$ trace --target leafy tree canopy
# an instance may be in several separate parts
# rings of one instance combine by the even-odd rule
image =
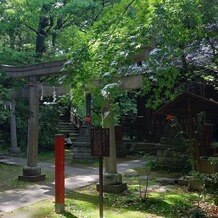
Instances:
[[[152,93],[151,98],[147,103],[155,109],[161,104],[163,99],[172,99],[184,88],[193,83],[217,83],[217,69],[216,65],[217,61],[216,34],[216,1],[210,0],[184,0],[180,1],[176,0],[169,1],[153,0],[143,0],[139,1],[135,0],[122,0],[111,6],[106,9],[103,15],[92,27],[89,31],[89,38],[85,33],[81,36],[79,46],[72,53],[72,57],[70,62],[72,71],[72,75],[69,79],[75,91],[75,99],[81,98],[81,90],[96,90],[96,83],[93,81],[100,81],[99,89],[112,91],[117,86],[114,82],[114,78],[121,75],[123,76],[132,73],[144,73],[144,93]],[[135,62],[143,62],[141,67],[135,67]]]

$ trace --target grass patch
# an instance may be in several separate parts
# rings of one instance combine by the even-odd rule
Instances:
[[[194,210],[198,197],[196,193],[192,192],[187,192],[185,188],[174,186],[168,186],[163,190],[160,193],[157,188],[149,192],[149,197],[146,199],[141,199],[139,191],[139,177],[135,176],[136,177],[124,177],[124,182],[128,182],[128,191],[121,194],[112,194],[104,193],[104,214],[106,218],[124,218],[129,217],[134,218],[157,217],[190,217],[190,213]],[[45,218],[43,217],[52,218],[62,217],[83,218],[90,218],[99,217],[98,200],[98,193],[94,184],[67,193],[66,196],[65,206],[66,212],[62,215],[54,213],[54,198],[36,203],[13,212],[12,215],[19,214],[22,216],[31,213],[31,217],[36,218]],[[158,184],[152,179],[149,183],[149,188],[153,188],[151,187]],[[8,214],[4,214],[6,218]]]
[[[159,195],[154,195],[149,197],[146,201],[142,201],[132,192],[126,192],[126,194],[115,195],[111,194],[104,194],[104,211],[105,217],[110,218],[123,218],[127,217],[136,218],[142,218],[151,216],[154,217],[181,217],[187,215],[186,211],[190,211],[192,208],[192,202],[195,198],[195,194],[186,194],[179,192],[167,193],[163,193]],[[31,210],[31,217],[43,218],[45,217],[49,218],[64,217],[91,218],[99,216],[98,203],[98,194],[95,190],[95,186],[90,186],[74,191],[67,194],[66,205],[66,212],[60,216],[54,212],[54,203],[51,199],[46,201],[43,201],[22,209],[22,213],[26,213],[28,214]],[[19,210],[13,213],[15,214],[19,214]]]
[[[25,186],[25,183],[17,180],[18,176],[21,175],[22,169],[22,167],[18,166],[11,165],[7,165],[2,163],[0,163],[0,192],[2,192],[10,189],[21,188]]]
[[[55,156],[54,152],[40,152],[38,155],[38,160],[39,162],[43,162],[54,163],[55,157]]]
[[[35,184],[33,183],[21,181],[18,180],[18,176],[22,175],[22,169],[24,169],[20,166],[10,165],[2,163],[0,163],[0,192],[3,192],[9,190],[18,189],[22,189],[27,188],[25,187]],[[54,174],[53,172],[45,171],[46,179],[45,181],[39,182],[37,183],[40,184],[46,184],[50,183],[54,181]]]

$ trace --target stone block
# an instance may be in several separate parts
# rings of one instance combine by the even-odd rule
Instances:
[[[156,181],[161,184],[164,185],[174,185],[178,183],[177,179],[169,178],[157,178]]]
[[[37,167],[31,167],[25,166],[23,169],[23,175],[26,176],[36,176],[41,175],[41,168],[36,166]]]
[[[18,176],[18,179],[22,181],[33,182],[44,181],[45,179],[45,175],[42,175],[41,172],[41,168],[36,166],[37,167],[29,167],[25,166],[23,169],[23,176]]]
[[[35,182],[44,181],[45,179],[45,175],[30,176],[26,176],[22,175],[24,176],[18,176],[18,180],[28,182]]]
[[[178,185],[183,186],[188,186],[190,178],[190,176],[183,176],[182,178],[181,176],[178,180]]]
[[[127,183],[120,183],[122,184],[107,185],[103,185],[103,192],[108,193],[121,193],[127,190]],[[96,187],[97,191],[99,191],[99,184],[97,184]]]
[[[20,148],[16,147],[18,148],[11,148],[10,147],[9,152],[12,157],[17,157],[21,156],[22,153]]]
[[[104,185],[110,185],[121,184],[122,182],[122,175],[118,173],[104,173],[103,177]]]

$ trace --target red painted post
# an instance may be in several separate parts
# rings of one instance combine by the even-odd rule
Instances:
[[[57,213],[61,213],[65,211],[65,193],[64,174],[64,141],[65,139],[63,135],[62,134],[59,134],[55,135],[55,212]]]

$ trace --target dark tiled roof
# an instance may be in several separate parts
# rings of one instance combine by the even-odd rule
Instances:
[[[195,114],[200,112],[203,111],[210,113],[217,113],[218,115],[218,102],[212,99],[208,99],[194,94],[187,92],[183,92],[185,93],[180,94],[176,99],[166,104],[156,111],[155,110],[154,115],[165,115],[169,114],[178,115],[185,115],[189,113]]]

